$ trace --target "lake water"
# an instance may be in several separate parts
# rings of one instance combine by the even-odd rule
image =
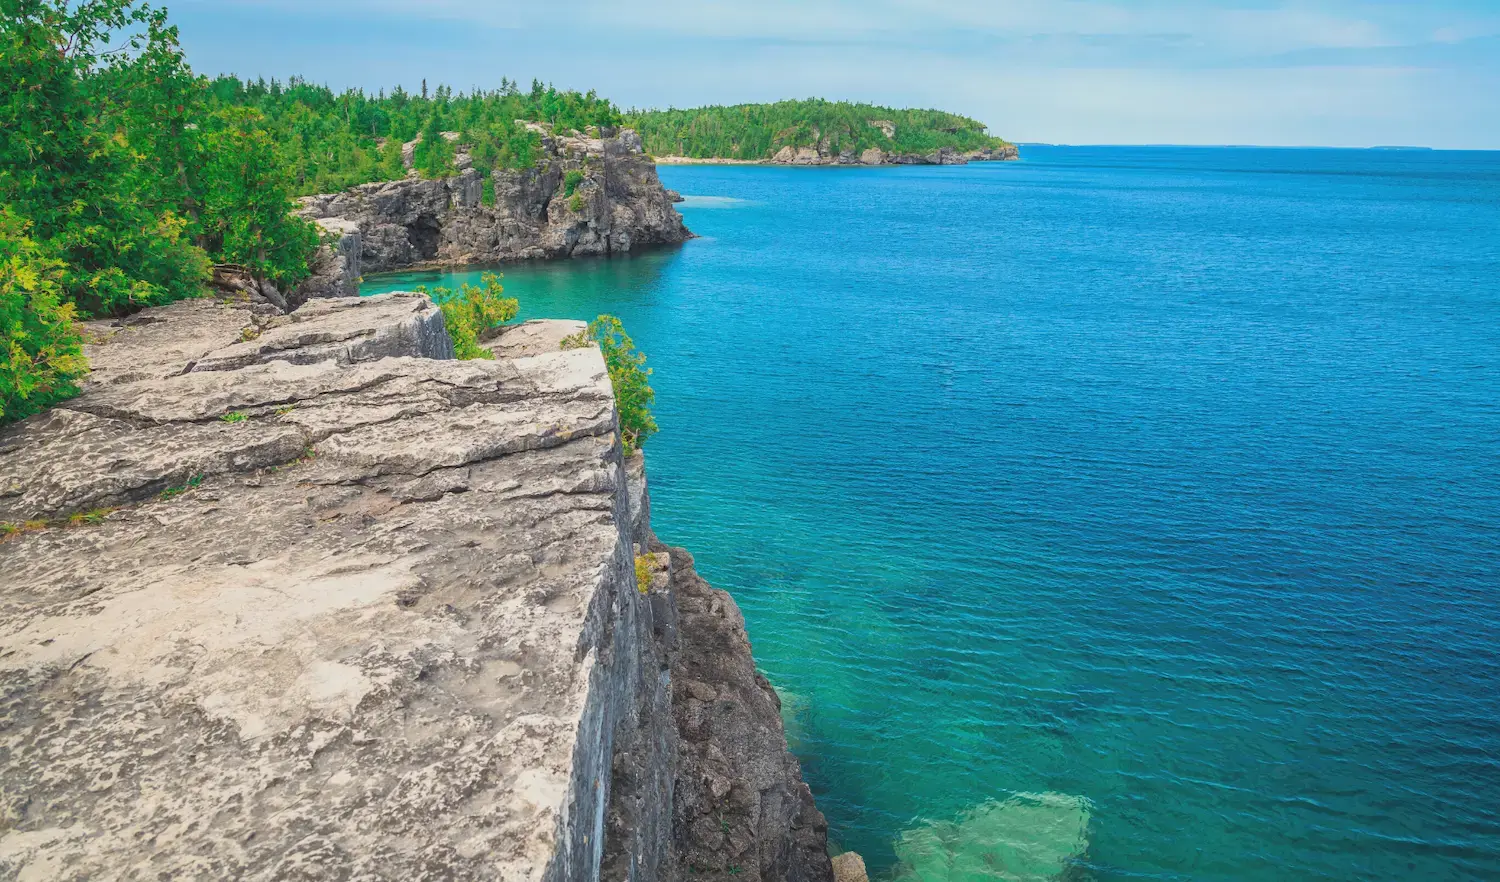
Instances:
[[[1029,148],[1022,163],[903,169],[662,168],[698,241],[632,258],[505,268],[526,317],[618,314],[654,366],[661,434],[648,444],[656,532],[695,551],[702,572],[744,607],[759,662],[783,695],[792,742],[838,845],[864,853],[874,871],[915,879],[1224,880],[1500,880],[1500,154],[1221,149]],[[459,281],[469,273],[371,278],[369,291]]]

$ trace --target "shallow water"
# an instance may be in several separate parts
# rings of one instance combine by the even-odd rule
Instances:
[[[1500,154],[1204,149],[1028,149],[1023,163],[955,168],[829,169],[681,166],[660,170],[701,240],[634,258],[508,267],[505,281],[528,317],[618,314],[652,361],[662,433],[649,444],[657,533],[696,552],[701,571],[745,608],[760,665],[787,694],[795,746],[837,842],[864,854],[875,871],[923,879],[1063,877],[1076,880],[1500,880]],[[420,274],[369,279],[371,292],[445,280]]]

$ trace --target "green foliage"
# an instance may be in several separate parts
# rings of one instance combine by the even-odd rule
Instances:
[[[311,250],[305,224],[286,221],[287,189],[272,137],[253,116],[223,117],[212,113],[210,83],[190,71],[165,11],[138,0],[91,0],[74,4],[57,0],[3,0],[0,30],[0,184],[0,200],[32,224],[31,236],[63,265],[61,284],[64,294],[88,314],[118,314],[203,293],[213,260],[243,262],[265,277],[288,283],[306,275]]]
[[[200,133],[190,123],[198,110],[202,84],[184,64],[175,29],[167,24],[165,12],[134,0],[102,0],[73,4],[42,0],[6,0],[0,27],[0,165],[0,200],[34,224],[32,235],[65,264],[62,282],[65,293],[89,313],[116,312],[199,294],[210,270],[207,258],[192,241],[194,212],[201,185],[192,171],[201,148]]]
[[[410,95],[400,88],[372,95],[357,89],[337,93],[301,79],[243,81],[226,75],[207,84],[210,108],[243,107],[259,110],[276,142],[284,146],[294,195],[335,192],[361,183],[400,179],[407,174],[401,158],[402,145],[422,135],[413,152],[413,165],[425,178],[452,176],[455,144],[467,147],[475,168],[486,176],[495,169],[533,167],[541,146],[540,136],[517,120],[548,123],[561,130],[582,130],[591,125],[619,126],[622,118],[618,109],[592,92],[563,91],[534,81],[530,91],[522,91],[517,84],[503,78],[500,89],[457,93],[441,85],[428,96]],[[441,138],[443,131],[460,133],[456,143]]]
[[[237,411],[226,413],[220,416],[220,421],[231,424],[237,424],[247,422],[250,418],[248,414],[244,412]]]
[[[432,297],[439,305],[444,317],[445,326],[454,344],[456,357],[460,359],[492,359],[494,354],[478,345],[492,330],[515,318],[519,310],[517,299],[503,297],[503,288],[496,273],[486,273],[481,276],[481,284],[477,286],[464,284],[457,294],[445,287],[429,289],[420,285],[417,290]]]
[[[568,201],[567,205],[570,210],[575,213],[582,212],[586,206],[586,202],[582,195],[575,193]]]
[[[619,319],[611,315],[600,315],[588,327],[588,338],[598,344],[604,357],[613,388],[620,417],[622,438],[625,453],[629,455],[642,447],[647,439],[658,431],[658,427],[649,409],[654,402],[654,392],[649,385],[650,368],[645,367],[646,356],[637,351]],[[563,348],[571,348],[570,339],[564,339]]]
[[[159,499],[165,501],[173,499],[199,487],[204,479],[204,475],[198,474],[190,477],[184,485],[166,488],[157,495]]]
[[[28,234],[27,225],[8,208],[0,205],[0,424],[22,419],[77,394],[76,379],[88,371],[73,305],[61,299],[62,263],[48,255]]]
[[[413,160],[414,168],[425,178],[432,179],[450,177],[455,173],[454,161],[456,154],[453,144],[443,134],[440,116],[435,113],[428,117],[421,133],[421,139],[414,147]]]
[[[647,154],[752,160],[768,159],[783,147],[816,147],[822,144],[833,154],[847,149],[857,153],[872,147],[888,152],[929,153],[943,147],[964,151],[998,147],[1007,143],[988,134],[982,122],[937,110],[897,109],[861,104],[816,99],[758,104],[628,112],[626,123],[639,131]],[[894,137],[888,137],[876,121],[894,125]]]
[[[105,507],[72,514],[69,518],[70,525],[79,526],[96,524],[101,522],[118,509],[117,507]]]
[[[638,592],[643,595],[649,592],[652,580],[652,558],[647,555],[636,555],[634,563],[634,567]]]
[[[208,161],[203,174],[208,185],[201,220],[202,240],[221,262],[243,265],[256,277],[267,279],[286,289],[309,276],[308,258],[320,245],[316,226],[307,220],[294,216],[286,163],[258,111],[246,108],[227,108],[210,117]]]
[[[574,169],[565,172],[563,180],[564,196],[572,197],[585,178],[584,171]]]

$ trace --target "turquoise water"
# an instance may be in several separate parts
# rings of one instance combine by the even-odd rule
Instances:
[[[862,852],[879,873],[919,871],[920,879],[1221,880],[1500,880],[1500,208],[1500,154],[1264,150],[1031,148],[1022,164],[897,169],[663,168],[699,241],[634,258],[506,268],[526,316],[620,315],[654,366],[661,434],[649,444],[657,532],[695,551],[704,574],[740,600],[763,668],[784,695],[794,746],[839,844]],[[432,274],[370,279],[369,291],[443,281]]]

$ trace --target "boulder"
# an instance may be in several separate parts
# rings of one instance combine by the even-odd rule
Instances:
[[[857,852],[846,852],[832,858],[832,869],[834,882],[870,882],[864,860]]]

